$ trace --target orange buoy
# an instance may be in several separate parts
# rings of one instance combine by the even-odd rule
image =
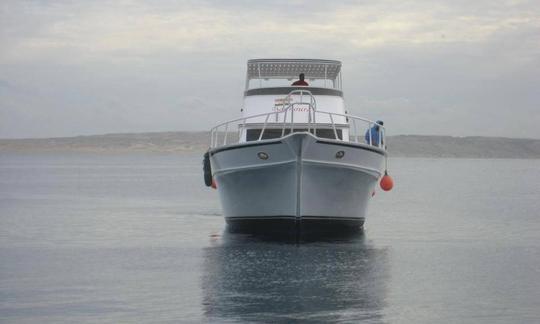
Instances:
[[[216,179],[212,179],[211,188],[216,189],[217,189],[217,184],[215,180]]]
[[[393,179],[388,175],[387,171],[385,171],[385,175],[382,178],[380,182],[380,187],[385,191],[389,191],[393,188],[394,182],[393,184]]]

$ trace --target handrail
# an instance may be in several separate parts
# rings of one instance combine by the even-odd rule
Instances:
[[[307,131],[311,133],[317,136],[317,124],[316,122],[317,114],[326,115],[330,120],[331,128],[334,134],[334,140],[348,142],[352,139],[354,142],[359,143],[361,134],[357,129],[357,122],[361,122],[367,126],[366,143],[370,145],[385,149],[385,138],[386,132],[385,127],[371,120],[353,115],[322,111],[316,110],[316,101],[310,91],[306,90],[294,90],[283,100],[289,104],[280,111],[258,114],[234,119],[218,124],[210,130],[210,144],[211,148],[227,145],[229,126],[240,121],[243,123],[237,124],[238,130],[238,143],[242,140],[242,131],[247,131],[246,124],[248,120],[264,117],[263,125],[260,133],[256,141],[264,140],[264,134],[267,129],[281,129],[281,137],[285,136],[285,131],[290,128],[290,133],[294,132],[295,126],[307,125]],[[307,106],[307,123],[303,122],[299,123],[294,123],[294,106],[299,105]],[[379,125],[378,134],[378,141],[374,143],[371,130],[375,125]],[[336,123],[334,117],[343,117],[346,121],[345,126],[341,123]],[[290,98],[294,95],[300,95],[301,102],[291,102]],[[309,102],[302,102],[304,94],[310,97]],[[224,127],[223,136],[223,141],[220,141],[220,130]],[[269,121],[270,117],[275,115],[275,122]],[[341,140],[338,135],[338,128],[342,133]],[[290,110],[290,122],[287,117]],[[281,121],[279,115],[284,115]],[[347,139],[344,135],[348,134]]]

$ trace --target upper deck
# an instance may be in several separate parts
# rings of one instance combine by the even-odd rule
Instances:
[[[251,59],[247,63],[246,84],[241,117],[219,124],[211,130],[211,148],[227,145],[232,142],[240,143],[248,141],[260,141],[281,137],[294,132],[310,132],[320,138],[325,138],[346,142],[353,141],[359,143],[364,139],[365,130],[374,127],[375,122],[359,117],[348,114],[345,108],[342,90],[341,62],[333,60],[299,59]],[[302,73],[308,85],[292,85],[299,77]],[[375,144],[369,136],[368,144],[382,147],[382,140]],[[230,131],[236,127],[236,135]],[[383,134],[385,128],[380,125]]]
[[[298,78],[301,73],[305,75],[305,79],[309,84],[308,89],[315,95],[319,95],[342,96],[341,61],[314,59],[253,59],[248,61],[247,68],[246,79],[245,96],[260,95],[278,95],[287,94],[294,89],[307,88],[304,86],[299,87],[290,85]]]

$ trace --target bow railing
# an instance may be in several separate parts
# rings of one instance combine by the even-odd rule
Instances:
[[[210,147],[213,148],[242,142],[246,140],[245,132],[249,129],[256,129],[260,132],[256,138],[249,141],[263,141],[269,139],[264,136],[272,130],[275,136],[275,130],[281,130],[281,137],[296,132],[309,132],[316,136],[324,131],[326,135],[324,138],[338,141],[362,143],[385,149],[385,127],[373,121],[353,115],[322,111],[316,110],[316,100],[308,90],[294,90],[284,100],[287,104],[284,108],[278,111],[242,117],[227,121],[212,128],[210,132]],[[293,95],[302,97],[299,102],[290,102]],[[304,95],[310,97],[308,102],[302,101]],[[332,132],[333,136],[328,136],[328,131]]]

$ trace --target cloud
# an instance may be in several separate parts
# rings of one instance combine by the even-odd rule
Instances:
[[[40,17],[32,30],[10,28],[23,34],[14,37],[4,52],[3,60],[36,60],[46,55],[48,59],[57,58],[82,61],[96,59],[142,57],[167,51],[179,54],[188,53],[199,53],[204,51],[241,53],[248,50],[287,52],[286,47],[319,49],[322,43],[340,44],[340,51],[354,51],[392,46],[450,43],[472,43],[485,42],[501,33],[521,29],[540,28],[539,13],[517,6],[486,5],[484,12],[479,12],[478,6],[463,6],[471,11],[456,8],[452,3],[437,2],[421,5],[384,1],[370,3],[366,2],[344,6],[323,6],[327,11],[307,10],[305,6],[316,9],[322,4],[299,2],[304,8],[302,16],[295,3],[291,5],[254,7],[239,7],[247,2],[237,2],[237,6],[225,6],[197,5],[188,2],[177,6],[166,6],[154,8],[153,4],[140,2],[116,3],[84,2],[80,5],[48,6],[30,9],[14,5],[20,16],[31,18]],[[19,24],[12,21],[10,26]],[[51,22],[45,23],[47,16]]]
[[[376,117],[382,115],[398,133],[430,132],[439,134],[492,135],[540,137],[539,129],[530,122],[520,123],[526,113],[528,121],[539,121],[537,112],[540,68],[540,5],[537,1],[345,1],[339,4],[322,1],[283,1],[269,2],[237,0],[224,2],[218,1],[80,1],[6,1],[0,7],[0,73],[7,84],[17,84],[19,90],[0,85],[0,113],[6,122],[0,123],[0,136],[42,136],[100,132],[190,129],[205,129],[217,121],[237,116],[241,105],[245,59],[257,57],[317,57],[343,60],[346,100],[352,111]],[[497,116],[491,124],[484,121],[485,116]],[[54,127],[45,121],[52,116],[55,120]],[[74,121],[82,115],[87,121]],[[513,113],[507,113],[511,104]]]

